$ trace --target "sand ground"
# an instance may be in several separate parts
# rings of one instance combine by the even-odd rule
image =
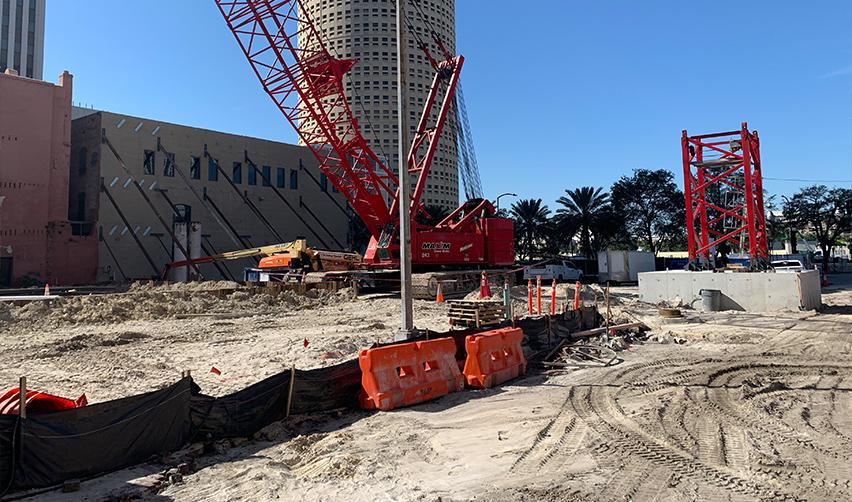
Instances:
[[[93,500],[130,496],[150,500],[423,500],[427,501],[486,500],[849,500],[852,495],[852,278],[838,276],[838,285],[825,290],[823,311],[756,314],[737,312],[702,313],[687,311],[683,321],[663,323],[652,306],[638,303],[635,288],[613,289],[614,315],[645,320],[655,333],[686,338],[686,344],[645,343],[621,353],[622,363],[612,367],[550,373],[534,368],[528,376],[492,390],[459,392],[422,405],[385,413],[349,411],[299,417],[269,426],[250,441],[219,441],[216,452],[198,458],[198,471],[156,492],[144,488],[164,466],[144,465],[85,482],[80,492],[42,494],[44,500]],[[96,313],[104,299],[90,299],[91,305],[68,305],[0,311],[3,349],[0,359],[0,380],[12,385],[20,374],[27,374],[32,386],[70,397],[85,391],[92,403],[167,385],[188,368],[207,394],[223,395],[294,364],[303,369],[349,360],[359,348],[391,337],[400,307],[397,299],[382,297],[351,299],[346,292],[334,295],[218,298],[200,291],[153,291],[131,292],[107,319]],[[422,327],[446,330],[446,305],[417,301],[417,322]],[[156,315],[134,304],[149,302],[160,307]],[[220,377],[208,372],[212,365],[223,371]],[[523,290],[518,290],[515,298],[523,305]]]

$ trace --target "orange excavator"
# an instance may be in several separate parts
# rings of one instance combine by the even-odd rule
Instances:
[[[318,250],[308,247],[306,239],[298,239],[291,242],[227,252],[209,256],[172,262],[167,264],[163,273],[164,278],[168,276],[168,272],[174,268],[261,256],[257,271],[269,274],[277,274],[281,276],[279,280],[285,279],[288,274],[300,275],[304,272],[315,272],[346,271],[356,269],[361,265],[361,256],[357,253],[322,250]]]

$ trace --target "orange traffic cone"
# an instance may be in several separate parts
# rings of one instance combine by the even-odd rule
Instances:
[[[437,286],[436,303],[441,303],[445,301],[444,298],[442,291],[442,283],[438,282]]]
[[[44,290],[44,296],[50,296],[50,291],[49,284],[47,283],[45,283]]]
[[[480,299],[491,298],[491,293],[490,288],[487,276],[486,276],[485,272],[481,272],[480,291]]]

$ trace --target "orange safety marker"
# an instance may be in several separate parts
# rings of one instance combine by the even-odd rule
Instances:
[[[481,272],[480,291],[480,299],[490,298],[491,296],[490,285],[489,287],[488,279],[485,272]]]
[[[575,285],[575,294],[573,306],[573,310],[579,310],[580,304],[581,283],[578,280]]]
[[[359,365],[362,372],[362,390],[359,395],[359,405],[365,409],[380,409],[385,411],[434,399],[448,393],[461,390],[465,384],[456,359],[456,347],[452,338],[440,338],[432,340],[396,344],[364,350],[359,353]]]
[[[537,276],[536,287],[537,315],[541,315],[542,311],[541,306],[541,276]]]
[[[532,283],[531,279],[528,279],[528,311],[529,315],[533,315],[533,295],[532,291],[533,291]]]
[[[442,283],[439,281],[437,284],[436,303],[441,303],[445,301],[444,298],[442,291]]]
[[[523,338],[523,331],[518,328],[504,328],[466,336],[465,345],[467,355],[463,372],[467,385],[476,388],[489,388],[517,377],[525,373],[527,363],[521,345]]]
[[[556,312],[556,285],[557,283],[555,277],[552,281],[551,291],[550,310],[550,314],[555,316]]]

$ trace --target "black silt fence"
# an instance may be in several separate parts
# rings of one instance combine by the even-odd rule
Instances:
[[[185,377],[169,387],[152,392],[63,411],[31,413],[23,420],[17,415],[0,415],[0,497],[8,491],[55,486],[72,479],[86,479],[141,463],[178,449],[190,442],[249,436],[290,413],[303,414],[343,408],[357,408],[357,398],[361,385],[361,373],[357,358],[330,367],[281,372],[231,394],[217,398],[205,395],[189,376]],[[567,333],[596,326],[599,320],[596,309],[586,308],[553,317],[547,316],[514,321],[525,333],[524,345],[530,360],[534,360]],[[460,360],[465,358],[465,336],[486,330],[471,329],[444,333],[429,332],[427,338],[454,337]],[[291,392],[291,375],[295,375]]]

